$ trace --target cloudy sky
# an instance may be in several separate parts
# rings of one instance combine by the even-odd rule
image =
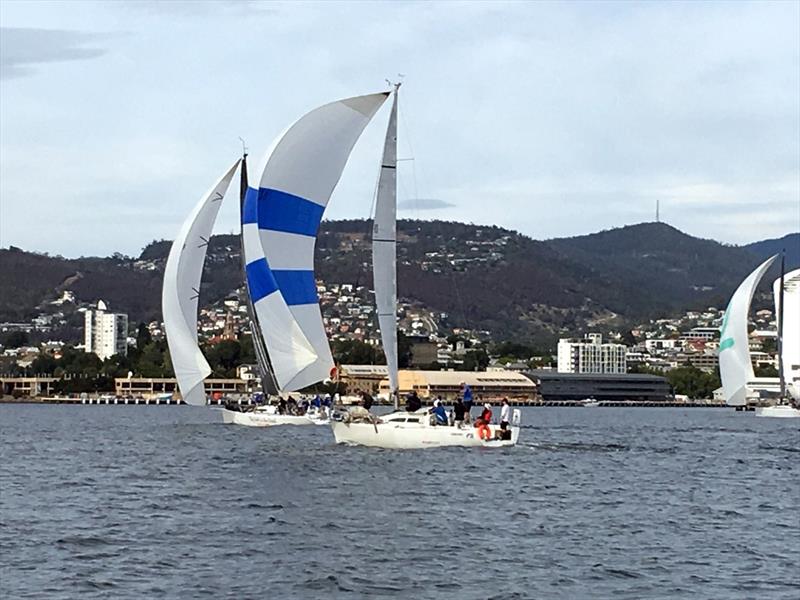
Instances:
[[[257,159],[275,136],[302,113],[329,100],[383,89],[401,73],[400,157],[400,197],[401,217],[438,218],[510,227],[539,239],[587,233],[652,219],[659,199],[662,219],[693,235],[739,244],[800,230],[800,2],[622,3],[299,3],[138,1],[46,3],[3,0],[0,11],[0,244],[72,256],[121,252],[135,255],[151,239],[172,238],[194,202],[239,155],[242,136]],[[369,217],[388,103],[359,141],[326,213],[329,218]],[[217,222],[220,233],[236,229],[238,204],[232,195]]]

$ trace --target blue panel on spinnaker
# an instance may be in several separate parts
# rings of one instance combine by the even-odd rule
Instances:
[[[318,298],[316,288],[316,284],[313,271],[303,270],[274,270],[272,272],[286,303],[291,306],[305,304],[318,303]]]
[[[325,208],[300,197],[273,189],[261,188],[258,192],[258,209],[257,209],[259,228],[314,237],[316,236]]]
[[[245,224],[258,222],[258,190],[248,187],[246,193],[242,210],[242,223]]]
[[[267,263],[266,259],[259,259],[246,265],[246,271],[249,290],[253,304],[263,298],[276,291],[278,288],[275,278]]]

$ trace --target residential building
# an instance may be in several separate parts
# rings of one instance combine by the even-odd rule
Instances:
[[[624,344],[603,343],[601,334],[590,333],[583,340],[577,339],[560,339],[558,345],[558,372],[565,373],[595,373],[599,374],[608,373],[626,373],[626,356],[627,348]]]
[[[97,309],[86,309],[85,316],[84,348],[86,352],[93,353],[103,360],[116,354],[127,355],[127,344],[128,318],[127,314],[110,312],[102,300],[97,303]]]

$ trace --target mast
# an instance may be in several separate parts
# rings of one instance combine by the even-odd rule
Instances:
[[[243,207],[249,184],[246,159],[248,155],[244,147],[241,164],[240,193],[240,248],[242,272],[246,290],[248,316],[252,340],[259,370],[259,374],[263,393],[267,396],[277,394],[279,390],[270,366],[266,349],[261,334],[261,329],[258,325],[258,318],[253,305],[246,274],[246,259],[244,250],[243,223]]]
[[[780,387],[779,403],[783,404],[786,397],[786,388],[783,355],[783,340],[784,318],[784,287],[785,265],[785,248],[781,256],[781,269],[779,289],[779,299],[777,321],[778,337],[778,367]]]

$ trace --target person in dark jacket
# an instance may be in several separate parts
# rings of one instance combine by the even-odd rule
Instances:
[[[373,397],[369,393],[365,392],[361,392],[362,401],[361,406],[368,411],[369,411],[374,402]]]
[[[466,409],[465,406],[460,397],[457,397],[453,406],[454,424],[456,427],[460,427],[463,423]]]
[[[420,400],[416,391],[412,391],[407,397],[407,400],[405,408],[407,412],[414,412],[420,409],[422,405]]]

